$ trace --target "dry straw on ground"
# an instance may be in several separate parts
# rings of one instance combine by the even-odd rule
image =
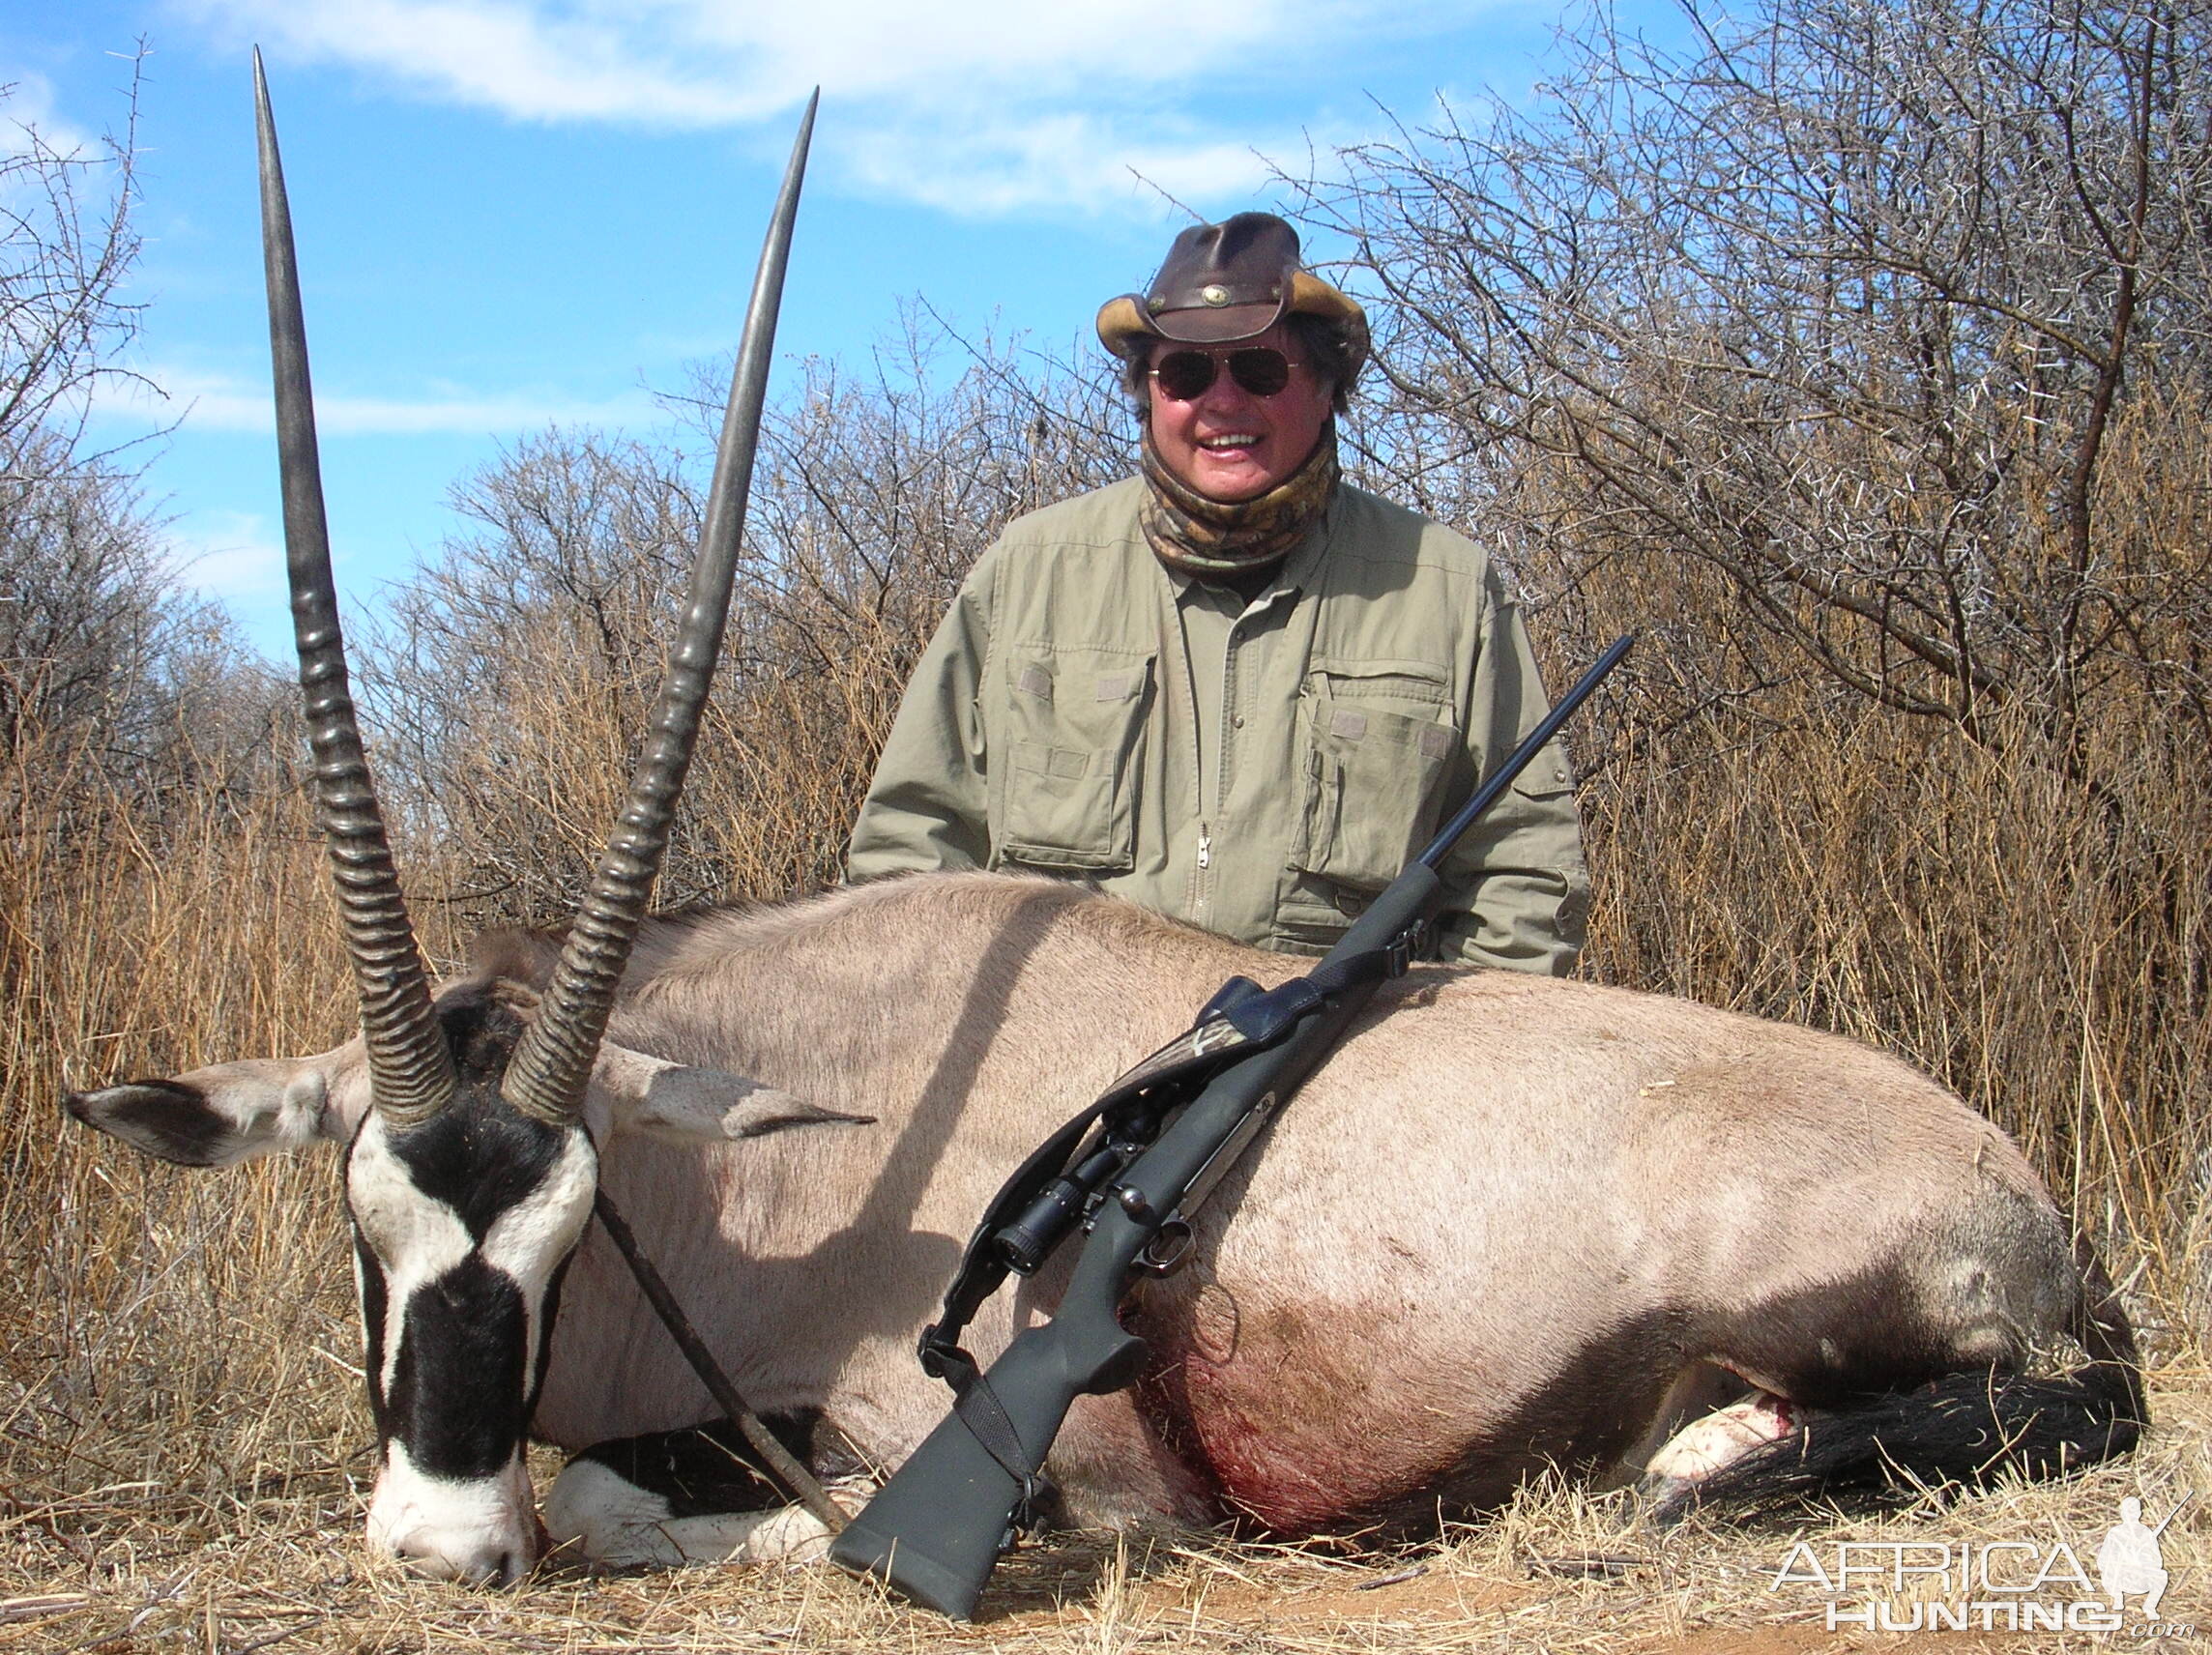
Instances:
[[[414,1650],[672,1651],[1012,1650],[1114,1655],[1144,1647],[1332,1655],[1378,1650],[1796,1650],[1895,1647],[1897,1636],[1825,1625],[1830,1595],[1802,1578],[1776,1582],[1800,1538],[1831,1568],[1838,1542],[2028,1543],[2040,1562],[2062,1541],[2093,1577],[2096,1548],[2125,1495],[2138,1493],[2154,1522],[2188,1495],[2212,1488],[2212,1393],[2200,1373],[2171,1373],[2159,1390],[2160,1432],[2136,1459],[2065,1484],[2023,1487],[1874,1521],[1810,1522],[1793,1531],[1746,1534],[1695,1524],[1666,1534],[1641,1528],[1624,1498],[1538,1487],[1485,1523],[1446,1528],[1435,1543],[1381,1554],[1333,1546],[1282,1547],[1167,1535],[1082,1536],[1020,1552],[1004,1566],[974,1626],[954,1626],[819,1566],[595,1577],[554,1559],[516,1590],[490,1594],[419,1582],[367,1558],[360,1545],[361,1467],[321,1466],[215,1498],[149,1485],[10,1510],[0,1524],[0,1650],[177,1649],[230,1655],[267,1648],[383,1655]],[[2171,1585],[2160,1618],[2172,1637],[2152,1640],[2133,1601],[2120,1647],[2185,1646],[2212,1634],[2202,1583],[2212,1524],[2198,1498],[2162,1537]],[[1899,1624],[1924,1600],[1958,1601],[1961,1592],[1862,1588],[1832,1599],[1854,1613],[1875,1603]],[[2091,1647],[2090,1636],[2001,1632],[1951,1640],[2022,1650]],[[2083,1594],[2056,1583],[2033,1601],[2061,1603]]]
[[[1598,892],[1588,967],[1602,977],[1838,1030],[1921,1062],[2015,1133],[2124,1281],[2155,1353],[2157,1432],[2135,1458],[2075,1481],[1819,1533],[1965,1540],[2067,1535],[2091,1548],[2124,1494],[2195,1501],[2168,1536],[2176,1619],[2197,1618],[2212,1485],[2212,1393],[2190,1311],[2212,1296],[2212,817],[2204,369],[2202,10],[1802,7],[1685,79],[1591,13],[1594,50],[1556,81],[1568,124],[1402,131],[1306,202],[1359,232],[1392,374],[1361,417],[1385,491],[1460,525],[1515,565],[1557,682],[1631,625],[1648,642],[1578,733]],[[359,1540],[369,1450],[336,1196],[328,1161],[197,1175],[148,1165],[65,1128],[53,1102],[64,1087],[335,1043],[351,1021],[316,843],[222,643],[155,652],[127,696],[129,626],[84,624],[87,595],[152,624],[160,582],[98,577],[27,532],[74,522],[136,536],[135,509],[91,472],[11,529],[35,572],[7,597],[11,620],[70,621],[1,650],[0,841],[0,1651],[1030,1649],[1827,1648],[1868,1643],[1768,1585],[1777,1537],[1639,1531],[1619,1505],[1543,1490],[1407,1557],[1231,1545],[1081,1541],[1016,1558],[980,1626],[955,1630],[819,1571],[593,1578],[556,1564],[508,1595],[422,1585],[367,1562]],[[947,387],[918,331],[906,364],[866,381],[817,369],[765,444],[738,624],[663,897],[773,896],[825,880],[918,643],[974,553],[1009,515],[1127,472],[1129,433],[1111,393],[987,348]],[[559,917],[609,819],[695,518],[696,479],[659,450],[560,431],[522,445],[455,494],[473,529],[395,604],[394,635],[364,673],[429,947],[451,960],[456,926]],[[67,306],[80,323],[108,289],[96,276]]]

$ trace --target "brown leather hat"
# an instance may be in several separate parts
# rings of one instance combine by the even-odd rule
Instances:
[[[1119,358],[1134,358],[1153,338],[1197,343],[1222,343],[1254,337],[1290,312],[1312,314],[1338,321],[1345,329],[1353,373],[1366,356],[1369,336],[1363,310],[1354,301],[1300,266],[1300,244],[1295,228],[1274,215],[1248,211],[1216,224],[1197,224],[1179,233],[1148,294],[1119,296],[1101,308],[1095,325],[1102,343]]]

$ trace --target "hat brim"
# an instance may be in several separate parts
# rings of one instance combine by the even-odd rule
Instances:
[[[1300,268],[1294,276],[1292,292],[1286,309],[1293,312],[1317,315],[1355,325],[1363,330],[1367,324],[1363,308],[1353,300],[1331,284]]]
[[[1257,336],[1288,313],[1306,313],[1336,319],[1355,327],[1364,338],[1365,316],[1357,303],[1310,273],[1300,269],[1294,275],[1290,296],[1284,304],[1226,306],[1221,308],[1183,308],[1151,314],[1140,295],[1126,294],[1110,301],[1099,310],[1095,328],[1102,344],[1117,357],[1131,358],[1153,339],[1192,343],[1226,343]]]

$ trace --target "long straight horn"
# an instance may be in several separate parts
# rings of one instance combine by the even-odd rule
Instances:
[[[284,522],[292,609],[319,814],[329,846],[342,928],[355,972],[377,1111],[395,1124],[413,1124],[437,1113],[452,1095],[454,1082],[449,1050],[433,1015],[428,987],[397,879],[351,701],[325,516],[303,312],[288,205],[260,53],[253,53],[263,233]]]
[[[529,1027],[509,1067],[501,1092],[518,1110],[553,1121],[571,1119],[582,1108],[587,1084],[625,965],[657,874],[719,653],[738,560],[789,250],[819,92],[806,106],[765,243],[733,379],[684,617],[671,656],[646,754],[632,778],[628,799],[571,931],[537,1020]]]

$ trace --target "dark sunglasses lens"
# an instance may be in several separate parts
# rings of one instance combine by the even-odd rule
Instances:
[[[1239,387],[1256,397],[1270,397],[1284,390],[1290,378],[1290,363],[1280,351],[1266,346],[1237,350],[1229,357],[1229,367],[1233,378]]]
[[[1216,373],[1215,360],[1205,352],[1179,351],[1169,354],[1159,361],[1154,370],[1155,378],[1162,392],[1174,400],[1186,401],[1203,394],[1213,383]]]
[[[1285,389],[1289,381],[1291,364],[1282,352],[1268,347],[1252,347],[1231,352],[1226,363],[1233,381],[1247,393],[1260,398],[1272,397]],[[1204,394],[1214,382],[1219,364],[1211,354],[1195,351],[1178,351],[1163,357],[1153,371],[1162,392],[1174,400],[1186,401]]]

